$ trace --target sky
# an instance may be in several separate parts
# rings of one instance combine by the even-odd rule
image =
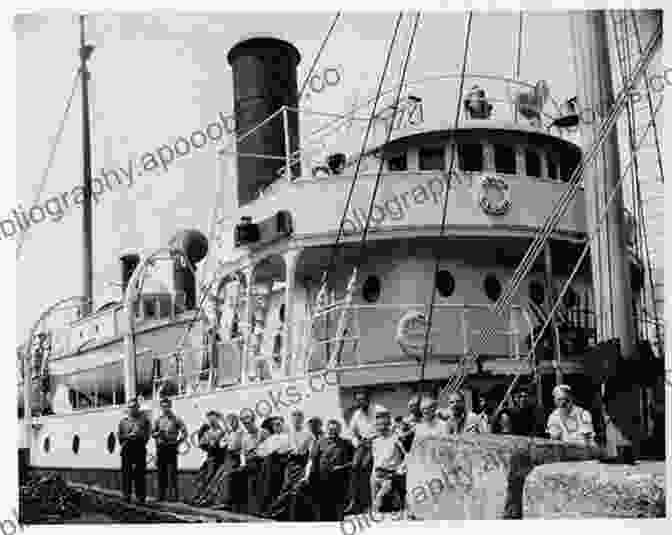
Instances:
[[[271,34],[289,40],[300,50],[299,81],[303,80],[335,13],[190,13],[157,10],[147,14],[93,13],[87,18],[87,40],[96,47],[89,65],[92,75],[91,88],[93,176],[98,178],[104,170],[125,168],[144,154],[216,121],[219,113],[229,114],[233,107],[231,70],[226,59],[227,51],[238,41],[253,34]],[[94,208],[94,294],[99,304],[119,296],[119,290],[108,284],[119,280],[118,256],[126,249],[162,247],[179,228],[196,228],[207,233],[218,178],[215,151],[223,145],[211,144],[172,163],[166,171],[136,176],[132,187],[118,184],[101,194]],[[76,14],[68,11],[45,11],[15,17],[14,27],[17,43],[17,203],[29,209],[48,159],[51,144],[64,111],[78,64],[79,28]],[[48,305],[64,297],[81,293],[81,207],[74,207],[59,222],[45,221],[32,228],[17,264],[17,299],[16,334],[21,341],[40,312]],[[337,113],[346,111],[357,95],[373,95],[397,13],[343,13],[320,59],[319,68],[340,68],[341,83],[303,102],[312,109]],[[568,16],[561,11],[527,12],[524,19],[520,78],[528,81],[547,80],[553,95],[559,102],[576,94],[569,49],[570,39]],[[408,74],[410,80],[460,71],[465,34],[465,12],[425,12],[422,17]],[[519,14],[503,11],[474,14],[468,71],[506,76],[513,75]],[[81,183],[81,130],[80,95],[78,89],[41,200],[70,191]],[[426,113],[428,121],[455,113],[441,103],[441,92],[437,86],[430,90],[435,105]],[[402,60],[401,45],[394,52],[392,72],[398,77]],[[662,222],[652,239],[662,258]],[[410,18],[401,27],[401,44],[408,39]],[[300,125],[304,133],[314,124],[310,118]],[[653,214],[662,219],[661,199]]]

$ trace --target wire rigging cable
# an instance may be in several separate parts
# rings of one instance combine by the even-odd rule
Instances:
[[[509,304],[524,279],[532,268],[533,264],[541,249],[567,207],[578,188],[580,178],[587,167],[597,155],[620,115],[629,95],[639,79],[645,72],[662,37],[662,29],[659,25],[650,39],[644,54],[640,57],[637,66],[626,84],[622,87],[609,115],[603,123],[588,154],[583,157],[581,163],[573,172],[569,182],[569,187],[554,207],[553,211],[545,223],[543,229],[535,236],[535,240],[520,263],[506,289],[491,309],[498,314]],[[496,329],[487,326],[481,333],[481,342],[486,344],[490,337],[496,334]],[[507,395],[508,396],[514,385],[518,380],[521,374],[516,374]],[[548,322],[554,316],[550,313]],[[544,334],[541,330],[539,337]],[[534,354],[530,352],[528,357]]]
[[[434,268],[432,285],[432,289],[426,327],[424,337],[424,345],[419,377],[419,386],[423,383],[428,353],[430,332],[432,327],[434,306],[435,305],[440,258],[438,249],[434,256]],[[467,61],[469,52],[473,14],[470,10],[467,19],[462,64],[455,118],[453,131],[457,131],[461,112]],[[448,200],[455,161],[456,147],[451,152],[451,158],[448,173],[443,175],[446,181],[446,194],[443,203],[441,225],[439,235],[439,244],[444,236],[446,225]]]
[[[664,170],[662,160],[662,153],[658,133],[658,129],[655,121],[653,124],[653,132],[656,149],[660,180],[662,182],[664,182]],[[640,56],[643,54],[642,42],[638,24],[636,17],[635,10],[630,10],[636,39]],[[653,104],[649,79],[648,76],[644,76],[646,90],[647,102],[650,116],[653,118]]]
[[[323,273],[320,285],[326,288],[329,275],[334,266],[339,243],[342,237],[344,224],[361,168],[361,164],[368,141],[376,113],[385,79],[398,33],[399,26],[403,16],[403,12],[400,12],[397,18],[392,39],[387,49],[385,64],[379,80],[377,91],[373,106],[368,121],[367,126],[358,157],[354,175],[350,185],[335,242],[332,244],[330,258],[327,268]]]
[[[636,123],[635,116],[636,110],[631,96],[628,111],[628,134],[631,152],[634,163],[632,179],[632,190],[633,214],[635,218],[636,238],[636,245],[640,258],[644,258],[648,275],[650,294],[643,287],[640,300],[643,316],[648,306],[647,298],[648,294],[653,312],[656,339],[658,347],[663,355],[663,338],[661,334],[655,294],[655,286],[653,280],[653,271],[648,243],[646,214],[642,199],[639,169],[635,148],[636,138]],[[619,65],[624,82],[632,69],[630,43],[627,24],[628,20],[624,15],[623,22],[623,53],[623,59],[619,53]],[[618,27],[615,16],[612,12],[612,19],[614,34],[618,45]],[[654,135],[657,141],[657,131],[655,117],[651,116]],[[648,77],[644,77],[647,82],[647,101],[652,105],[650,90],[648,86]],[[635,28],[637,23],[634,11],[630,11],[632,18],[632,23]],[[636,34],[641,54],[641,44],[637,30]],[[657,152],[659,166],[662,163],[660,159],[660,151]],[[640,323],[644,326],[644,317],[639,317]]]
[[[518,38],[517,47],[516,62],[514,68],[514,79],[517,80],[520,78],[521,62],[522,49],[523,31],[523,11],[521,11],[519,15]],[[517,123],[518,119],[518,105],[516,104],[513,111],[514,115],[514,122]]]
[[[56,151],[61,140],[66,121],[68,117],[81,73],[78,69],[73,78],[73,82],[71,92],[66,104],[63,116],[57,129],[56,135],[52,144],[45,169],[44,170],[33,201],[33,206],[38,203],[46,186],[48,175],[53,165],[55,159]],[[17,239],[16,252],[16,260],[20,260],[23,245],[28,234],[29,228],[22,232]]]
[[[404,87],[411,53],[420,19],[421,14],[418,12],[415,17],[415,20],[406,53],[402,69],[401,77],[399,83],[393,106],[391,119],[388,123],[384,146],[388,145],[390,141],[399,109],[399,104],[402,91]],[[369,229],[376,197],[381,182],[384,162],[384,160],[381,156],[379,163],[371,200],[369,204],[368,211],[360,242],[360,248],[358,262],[358,268],[361,264],[365,249],[366,241]]]
[[[629,81],[621,90],[615,102],[609,115],[602,124],[595,141],[588,154],[583,157],[580,163],[573,172],[568,182],[569,187],[563,194],[554,207],[551,214],[546,220],[542,229],[536,236],[516,270],[511,280],[502,294],[491,309],[499,314],[510,302],[541,251],[546,241],[560,220],[579,188],[579,183],[584,171],[596,156],[610,132],[627,101],[628,96],[646,69],[650,61],[657,43],[661,39],[662,31],[659,27],[651,39],[644,55],[639,61],[635,71]]]
[[[202,316],[202,312],[205,301],[210,294],[217,280],[217,271],[216,269],[209,284],[203,289],[196,315],[192,319],[187,326],[175,353],[178,358],[183,351],[183,346],[188,336],[196,322]],[[317,63],[340,16],[340,10],[336,15],[329,29],[315,58],[301,90],[301,94],[304,90],[309,79]],[[358,172],[355,175],[346,207],[340,224],[339,233],[334,249],[337,245],[342,231],[354,184],[358,177]],[[267,117],[264,121],[239,137],[237,141],[239,142],[253,132],[278,112],[276,112],[271,116]],[[394,38],[390,46],[390,54],[393,47],[401,18],[400,14],[395,29]],[[381,82],[380,92],[385,75],[386,70],[382,73]],[[375,106],[370,119],[370,125],[375,113]],[[323,279],[324,280],[328,272],[324,272]],[[367,131],[367,137],[365,141],[368,140],[368,128]]]
[[[527,358],[530,359],[534,357],[536,347],[542,338],[545,331],[548,327],[578,271],[583,261],[590,250],[590,244],[596,238],[598,233],[606,218],[610,205],[616,197],[616,194],[622,186],[623,182],[629,173],[632,165],[632,160],[623,172],[612,190],[593,231],[591,232],[573,269],[559,294],[556,299],[539,333],[532,343]],[[507,391],[495,413],[500,410],[513,391],[522,374],[520,371],[514,377]],[[636,146],[636,150],[639,150],[645,139],[652,124],[652,120],[650,120],[644,132],[640,137]],[[663,102],[662,99],[654,112],[654,117],[659,112]]]
[[[309,71],[302,85],[298,95],[298,100],[301,100],[306,87],[316,67],[336,24],[341,16],[341,11],[338,11],[335,16],[329,29],[326,34],[309,70]]]

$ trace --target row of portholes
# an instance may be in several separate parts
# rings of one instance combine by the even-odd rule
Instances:
[[[116,446],[116,437],[114,433],[110,432],[107,439],[107,449],[110,454],[114,453]],[[78,454],[80,450],[81,442],[80,436],[76,434],[73,436],[71,448],[74,454]],[[51,453],[52,445],[52,441],[50,436],[46,436],[43,441],[42,447],[45,454]]]
[[[113,454],[116,448],[117,441],[114,433],[110,432],[107,438],[107,451],[111,454]],[[189,443],[186,451],[181,451],[182,455],[186,454],[192,447],[198,447],[198,431],[194,431],[189,438]],[[72,450],[74,454],[78,454],[80,449],[80,443],[81,441],[79,435],[74,434],[72,441]],[[46,436],[43,441],[43,450],[45,454],[48,454],[51,450],[52,445],[50,436]]]
[[[447,298],[453,295],[456,286],[454,277],[449,270],[438,270],[436,277],[436,287],[439,294],[442,298]],[[366,278],[362,288],[362,296],[367,303],[376,303],[380,297],[382,286],[380,278],[374,275],[371,275]],[[483,286],[484,292],[490,301],[496,302],[502,292],[502,286],[496,275],[491,273],[485,276]],[[529,295],[532,301],[539,305],[543,304],[545,297],[545,293],[543,284],[537,281],[531,281],[529,285]],[[564,297],[564,302],[565,306],[570,307],[574,306],[577,300],[577,294],[570,288]]]

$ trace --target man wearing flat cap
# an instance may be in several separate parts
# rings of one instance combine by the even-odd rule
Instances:
[[[595,445],[594,437],[595,435],[590,412],[574,404],[571,387],[564,384],[556,386],[552,392],[556,408],[551,414],[548,419],[547,426],[547,431],[552,439],[560,440],[576,444],[591,446]]]

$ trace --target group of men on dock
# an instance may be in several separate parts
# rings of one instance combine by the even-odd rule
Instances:
[[[449,395],[447,408],[439,409],[436,397],[415,395],[408,401],[408,414],[394,418],[386,407],[372,404],[366,391],[355,393],[356,407],[349,421],[348,438],[342,436],[342,424],[336,419],[327,420],[325,433],[322,419],[315,417],[306,422],[303,411],[295,409],[287,425],[281,416],[267,418],[259,426],[253,411],[227,415],[211,410],[197,433],[199,446],[207,456],[192,487],[185,492],[185,500],[197,506],[227,509],[234,512],[283,520],[339,521],[346,515],[369,511],[397,511],[404,508],[406,497],[405,458],[417,440],[463,433],[497,433],[538,436],[591,445],[595,437],[590,413],[574,404],[570,387],[559,384],[553,392],[556,408],[547,419],[531,404],[526,390],[519,391],[514,405],[495,414],[489,412],[486,398],[479,396],[473,412],[467,410],[464,395],[458,391]],[[158,500],[177,499],[177,469],[178,445],[188,437],[184,423],[172,412],[170,400],[161,399],[161,414],[151,426],[134,399],[128,404],[128,414],[118,425],[121,446],[123,493],[130,502],[132,483],[139,502],[145,501],[146,445],[151,435],[157,442]]]

